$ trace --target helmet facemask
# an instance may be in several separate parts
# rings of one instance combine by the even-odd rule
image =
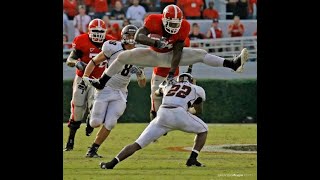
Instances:
[[[91,28],[89,31],[89,36],[93,42],[100,43],[102,43],[104,41],[106,33],[106,30],[101,28]]]
[[[167,32],[171,34],[175,34],[178,33],[179,30],[181,26],[182,20],[183,19],[177,19],[179,18],[174,19],[164,18],[166,17],[162,18],[162,20],[164,28],[166,31]]]
[[[193,78],[191,74],[187,73],[184,73],[180,74],[177,78],[177,82],[188,82],[193,83]]]
[[[124,44],[136,44],[135,40],[134,39],[134,35],[136,34],[128,33],[127,34],[123,34],[122,37],[121,42]]]

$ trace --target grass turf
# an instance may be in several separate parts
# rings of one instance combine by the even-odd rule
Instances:
[[[85,124],[83,123],[76,134],[74,151],[63,152],[63,176],[64,180],[105,180],[109,179],[114,180],[168,180],[196,180],[235,179],[244,179],[246,180],[257,179],[257,154],[233,154],[227,153],[201,152],[198,157],[199,161],[207,166],[205,167],[186,167],[185,163],[191,152],[180,152],[167,149],[169,147],[174,147],[178,146],[189,147],[193,146],[194,134],[185,133],[180,131],[170,131],[167,136],[161,137],[158,142],[152,143],[143,149],[138,151],[130,157],[119,163],[113,170],[106,170],[100,169],[99,163],[102,161],[108,161],[115,157],[123,147],[133,142],[137,138],[147,125],[146,123],[118,123],[104,143],[99,148],[98,154],[103,156],[103,158],[84,158],[88,148],[93,142],[98,129],[95,129],[90,137],[85,136]],[[256,124],[208,124],[209,130],[206,145],[233,144],[257,144],[257,128]],[[66,124],[63,124],[63,147],[67,140],[69,130]]]

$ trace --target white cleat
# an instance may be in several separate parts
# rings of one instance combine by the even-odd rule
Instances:
[[[239,56],[235,59],[237,62],[237,58],[241,57],[239,58],[241,58],[241,63],[239,67],[237,68],[236,72],[241,73],[243,72],[244,68],[245,67],[243,67],[246,62],[248,61],[249,53],[247,49],[245,48],[243,48]]]

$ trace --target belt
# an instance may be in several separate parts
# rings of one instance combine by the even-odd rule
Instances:
[[[163,105],[160,107],[172,109],[174,108],[178,108],[174,106],[169,106]]]

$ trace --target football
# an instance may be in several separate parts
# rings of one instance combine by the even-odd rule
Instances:
[[[152,39],[159,40],[163,37],[157,34],[149,34],[148,37]]]

